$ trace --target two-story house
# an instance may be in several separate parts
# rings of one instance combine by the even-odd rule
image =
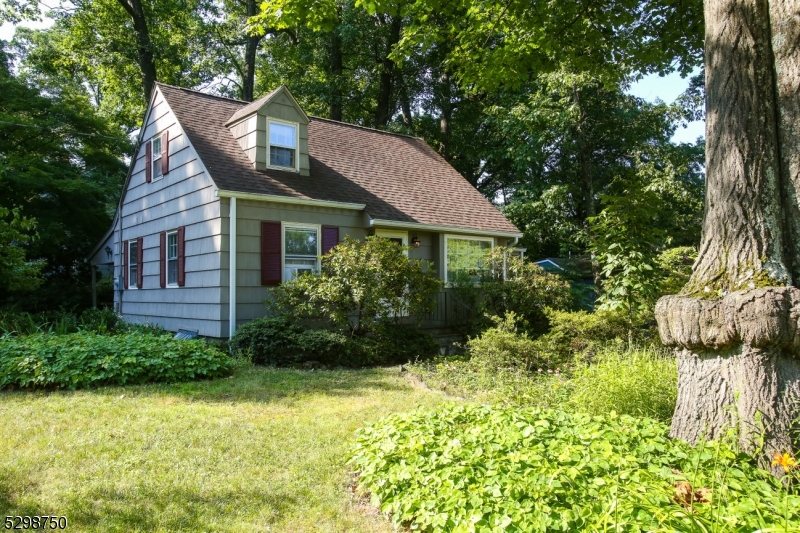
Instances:
[[[347,235],[361,239],[374,233],[411,246],[408,257],[429,260],[445,282],[459,266],[458,255],[465,250],[510,245],[522,234],[491,203],[421,139],[306,115],[285,86],[249,103],[159,84],[146,112],[114,224],[93,255],[95,265],[114,263],[116,309],[127,321],[158,324],[168,330],[189,329],[211,337],[228,337],[236,326],[263,315],[269,288],[308,270],[319,269],[319,258]]]

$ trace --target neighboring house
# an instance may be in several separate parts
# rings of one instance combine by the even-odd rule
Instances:
[[[569,280],[580,301],[582,307],[592,310],[594,309],[596,297],[596,289],[590,255],[564,258],[546,258],[539,260],[533,261],[533,263],[540,266],[547,272],[560,275]]]
[[[432,261],[439,276],[446,281],[463,250],[514,244],[522,233],[423,140],[306,115],[285,86],[250,104],[158,83],[148,108],[112,230],[96,249],[94,263],[108,263],[107,247],[113,251],[116,308],[128,322],[157,324],[171,331],[190,329],[210,337],[228,337],[234,328],[265,313],[264,301],[270,287],[320,266],[319,259],[347,235],[360,239],[374,233],[412,246],[408,257]]]

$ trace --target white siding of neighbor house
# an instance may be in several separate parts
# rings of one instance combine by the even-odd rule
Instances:
[[[219,200],[215,195],[216,188],[160,92],[157,91],[153,107],[146,120],[142,142],[132,163],[133,168],[121,209],[121,216],[114,230],[115,276],[122,276],[121,242],[143,237],[143,289],[115,291],[115,301],[125,320],[135,323],[157,324],[170,331],[181,329],[197,330],[200,335],[219,337],[221,312],[220,259],[222,225]],[[185,225],[185,286],[160,288],[160,233],[177,229]],[[169,130],[169,173],[148,184],[145,179],[145,143],[165,130]]]

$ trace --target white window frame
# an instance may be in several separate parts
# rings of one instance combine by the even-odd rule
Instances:
[[[163,178],[163,168],[164,167],[160,166],[161,170],[160,174],[156,175],[156,161],[160,161],[162,157],[161,137],[161,133],[158,133],[151,138],[151,166],[152,172],[151,181],[155,181],[159,180]],[[158,151],[155,150],[155,142],[158,141],[159,147]]]
[[[292,222],[281,222],[281,276],[282,282],[290,281],[285,278],[286,261],[285,236],[286,228],[315,229],[317,233],[317,249],[315,269],[318,273],[321,267],[320,263],[321,249],[322,228],[321,224],[296,223]]]
[[[444,244],[443,265],[444,281],[446,286],[450,286],[450,282],[448,279],[448,239],[454,239],[490,242],[491,245],[490,250],[491,252],[495,246],[495,239],[492,237],[474,236],[470,235],[448,234],[444,234]]]
[[[133,254],[131,250],[132,245],[137,243],[137,251],[138,249],[138,239],[133,238],[128,241],[128,248],[127,252],[128,258],[127,286],[126,289],[131,290],[138,290],[138,269],[139,267],[137,257],[138,259],[138,254]],[[131,276],[131,270],[134,264],[137,266],[137,276]]]
[[[299,135],[300,131],[299,123],[277,119],[271,117],[267,117],[266,146],[266,164],[267,168],[279,170],[299,172],[300,152],[300,139]],[[270,152],[271,144],[270,129],[271,123],[273,123],[290,126],[294,127],[295,131],[295,167],[288,167],[273,165],[270,164]]]
[[[403,247],[407,247],[408,245],[408,231],[391,230],[381,229],[375,229],[375,236],[389,239],[393,238],[397,238],[401,239]],[[408,249],[406,248],[403,251],[405,256],[408,257]]]
[[[166,288],[175,288],[179,287],[178,282],[178,273],[177,268],[179,252],[178,249],[178,230],[167,231],[165,242],[166,247],[165,256],[165,266]],[[175,252],[176,252],[174,260],[176,264],[176,275],[174,284],[169,282],[169,268],[170,264],[169,249],[170,249],[169,242],[170,235],[175,235]]]

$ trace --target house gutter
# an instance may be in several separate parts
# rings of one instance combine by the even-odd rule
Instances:
[[[350,203],[324,200],[306,199],[267,194],[247,193],[219,189],[216,193],[216,197],[225,198],[273,202],[278,203],[309,206],[324,207],[331,207],[335,208],[361,211],[367,208],[365,204]]]
[[[521,233],[474,229],[458,227],[432,225],[379,219],[370,219],[369,224],[372,227],[378,226],[381,227],[389,227],[409,229],[415,229],[421,231],[447,232],[481,236],[492,236],[514,238],[516,243],[523,234]]]
[[[237,246],[236,242],[237,238],[237,197],[230,197],[229,228],[229,322],[229,339],[234,335],[236,328],[236,309],[237,305],[236,290]]]

